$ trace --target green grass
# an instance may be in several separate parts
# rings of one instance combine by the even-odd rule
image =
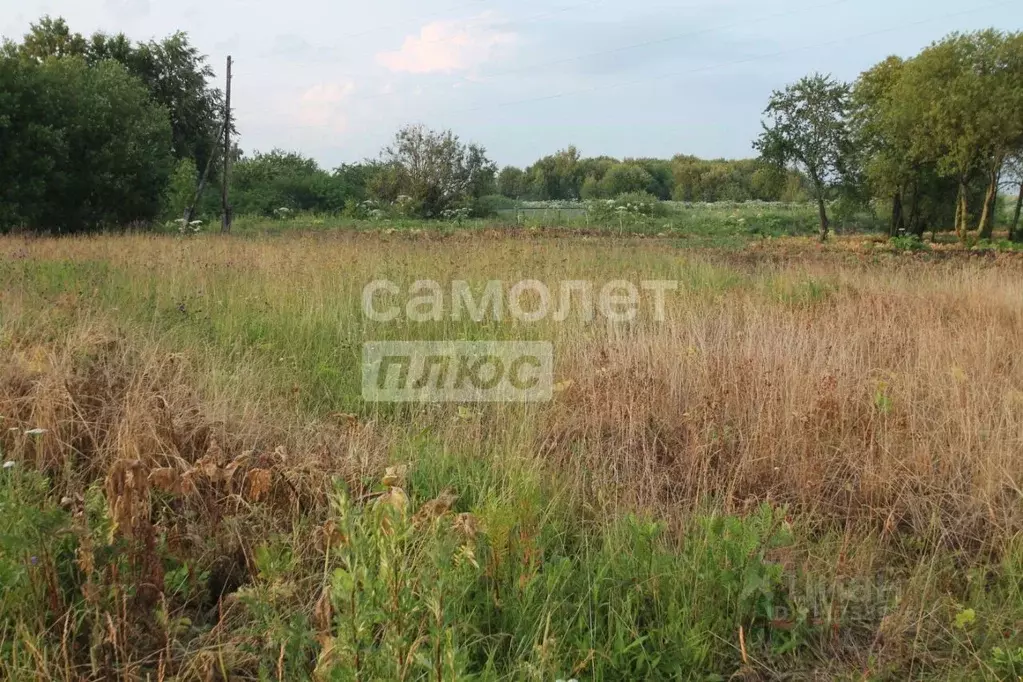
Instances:
[[[905,519],[848,512],[862,480],[838,478],[866,457],[895,457],[933,434],[904,401],[911,380],[949,383],[888,349],[895,333],[919,331],[911,324],[857,316],[859,301],[873,298],[908,314],[908,294],[920,297],[921,321],[948,344],[960,342],[959,328],[946,321],[964,287],[976,298],[971,312],[1011,336],[1011,295],[1011,271],[931,271],[913,261],[881,263],[803,260],[808,247],[785,263],[745,262],[746,254],[702,255],[664,242],[503,239],[441,243],[406,238],[244,235],[243,239],[132,237],[36,242],[27,257],[0,262],[0,460],[16,462],[0,474],[0,673],[6,679],[310,679],[509,680],[734,679],[1015,679],[1023,674],[1023,538],[1013,528],[1011,489],[988,499],[1003,526],[996,531],[975,518],[976,536],[954,533],[946,519],[977,515],[965,477],[976,473],[938,445],[932,454],[935,478],[889,480],[877,495],[920,495]],[[623,394],[616,414],[573,393],[546,406],[368,406],[359,401],[359,348],[364,339],[452,339],[550,338],[562,352],[595,347],[568,376],[583,384],[632,348],[659,341],[649,362],[686,390],[668,396],[654,374],[616,381],[603,400]],[[671,278],[681,282],[669,333],[641,324],[623,330],[604,324],[371,323],[362,318],[359,297],[363,283],[384,275],[406,288],[416,279],[483,281]],[[1004,387],[988,376],[927,402],[950,440],[961,430],[981,444],[995,438],[971,409]],[[833,352],[861,327],[874,328],[879,343],[853,388],[835,398],[827,387],[862,369],[849,355],[834,377],[795,363]],[[825,476],[849,481],[830,497],[805,500],[781,467],[831,457]],[[710,474],[699,496],[661,477],[692,442]],[[745,469],[771,457],[780,463],[764,494],[734,495]],[[753,459],[727,463],[745,439],[806,432],[791,450],[760,440]],[[617,439],[621,431],[664,434],[645,463]],[[773,340],[764,330],[812,345],[758,356]],[[155,483],[167,473],[195,476],[194,491]],[[811,391],[773,393],[758,375]],[[814,430],[831,418],[852,424],[847,431]],[[694,388],[702,371],[711,372],[710,395]],[[776,432],[741,418],[777,418]],[[353,425],[334,425],[333,412],[354,413]],[[217,479],[232,462],[241,462],[230,483]],[[729,382],[728,371],[755,364],[752,372]]]

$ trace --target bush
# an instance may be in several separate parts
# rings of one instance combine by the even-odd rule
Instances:
[[[341,178],[331,175],[319,168],[315,161],[295,153],[275,150],[265,154],[256,153],[253,157],[244,159],[235,165],[232,174],[232,193],[235,212],[241,214],[255,214],[271,217],[279,217],[282,208],[292,211],[310,211],[322,213],[337,213],[345,207],[345,196]]]
[[[197,180],[197,172],[194,160],[187,158],[179,161],[169,180],[164,211],[164,216],[168,218],[181,218],[195,196]]]
[[[472,201],[470,207],[472,215],[480,218],[495,217],[501,210],[513,210],[519,207],[519,202],[502,195],[488,195]]]
[[[890,242],[893,248],[898,251],[921,252],[930,250],[930,246],[922,241],[920,238],[914,235],[908,236],[898,236],[891,238]]]

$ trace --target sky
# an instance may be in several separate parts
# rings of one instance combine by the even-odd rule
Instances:
[[[0,0],[0,34],[18,40],[41,15],[63,16],[77,33],[122,32],[137,40],[159,38],[181,29],[206,54],[222,80],[226,55],[234,57],[232,102],[242,150],[248,153],[280,148],[310,155],[326,168],[377,156],[399,127],[410,122],[454,130],[463,140],[482,144],[496,163],[524,166],[573,143],[585,156],[656,157],[690,154],[707,158],[752,157],[751,141],[759,132],[762,111],[771,92],[815,70],[848,81],[891,53],[909,57],[949,32],[989,28],[1023,30],[1023,2],[1013,0],[383,0]]]

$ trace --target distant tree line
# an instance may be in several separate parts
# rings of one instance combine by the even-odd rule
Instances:
[[[517,199],[542,200],[580,200],[607,199],[626,194],[645,193],[658,199],[691,202],[741,201],[805,201],[802,176],[798,173],[753,159],[741,160],[704,160],[692,156],[678,155],[671,159],[617,159],[604,156],[585,159],[574,146],[566,149],[542,158],[525,169],[509,166],[502,169],[497,177],[497,187],[502,196]]]
[[[353,216],[363,216],[381,206],[395,207],[403,215],[428,218],[447,216],[458,210],[468,215],[486,215],[505,200],[596,200],[643,194],[653,199],[701,202],[762,200],[767,201],[806,201],[803,176],[794,171],[783,171],[757,160],[706,160],[680,155],[671,160],[647,159],[582,158],[574,147],[543,158],[525,170],[509,166],[498,172],[482,146],[463,142],[450,131],[432,131],[419,125],[402,128],[379,158],[342,166],[331,172],[320,168],[312,159],[280,150],[241,158],[232,171],[232,196],[236,212],[272,216],[278,210],[326,212],[346,211]]]

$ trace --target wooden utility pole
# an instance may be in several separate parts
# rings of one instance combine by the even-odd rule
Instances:
[[[230,234],[232,219],[231,208],[229,204],[229,181],[231,146],[230,140],[231,128],[231,78],[232,58],[228,55],[226,63],[226,82],[224,124],[224,146],[222,196],[222,234]]]

